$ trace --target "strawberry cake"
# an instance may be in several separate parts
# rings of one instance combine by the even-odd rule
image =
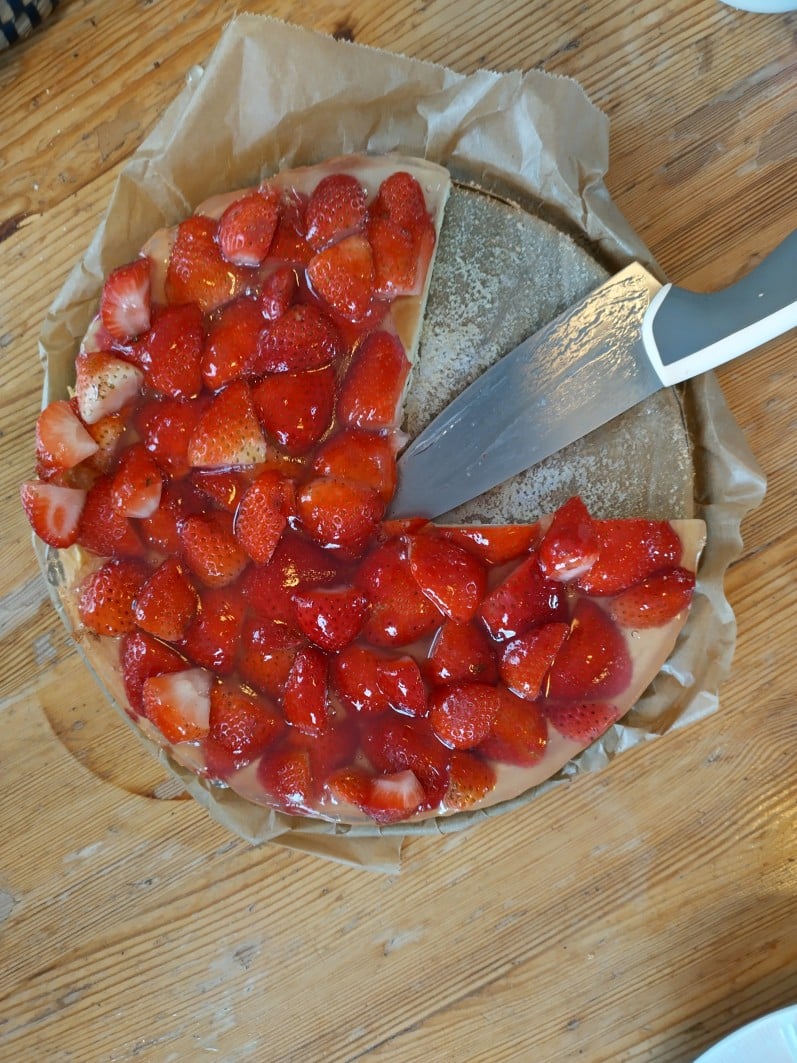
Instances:
[[[347,156],[322,165],[279,173],[253,188],[210,199],[178,225],[155,234],[135,260],[114,270],[105,281],[98,312],[76,356],[73,392],[47,404],[36,422],[36,477],[21,486],[22,503],[35,532],[58,556],[67,575],[64,600],[79,637],[111,663],[131,721],[178,764],[243,799],[287,813],[344,822],[398,823],[494,805],[549,778],[628,712],[667,659],[689,611],[705,528],[700,520],[595,519],[578,496],[532,524],[450,526],[385,518],[396,484],[403,401],[417,348],[450,181],[447,170],[418,158]]]

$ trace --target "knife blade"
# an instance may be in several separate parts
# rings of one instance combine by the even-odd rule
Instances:
[[[399,482],[389,512],[390,517],[417,515],[433,518],[495,486],[597,428],[659,390],[708,371],[797,326],[797,230],[742,279],[719,292],[699,293],[661,283],[638,263],[631,264],[501,358],[455,398],[406,449],[398,462]]]

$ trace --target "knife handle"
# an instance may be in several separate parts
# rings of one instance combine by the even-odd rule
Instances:
[[[668,284],[661,288],[653,299],[643,320],[642,333],[646,352],[663,385],[670,386],[715,368],[751,350],[797,326],[797,229],[744,277],[723,290],[709,293],[697,293]]]

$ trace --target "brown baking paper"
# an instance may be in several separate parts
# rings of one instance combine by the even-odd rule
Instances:
[[[637,258],[656,270],[650,255],[611,200],[603,181],[608,164],[608,122],[573,81],[535,71],[500,74],[484,70],[465,76],[436,65],[332,39],[264,17],[242,14],[227,26],[205,68],[190,70],[184,89],[120,173],[107,210],[91,244],[50,309],[39,340],[46,367],[45,399],[61,397],[72,380],[75,351],[96,309],[103,278],[114,267],[132,258],[155,229],[176,223],[209,195],[246,186],[277,170],[351,152],[398,152],[426,157],[448,167],[453,176],[477,182],[482,188],[511,187],[525,208],[577,236],[611,269]],[[631,713],[550,781],[512,801],[484,810],[409,824],[344,826],[302,817],[293,817],[244,802],[230,791],[212,787],[157,752],[165,766],[218,822],[254,844],[270,841],[344,863],[385,872],[398,871],[402,841],[409,836],[457,831],[520,805],[576,773],[597,770],[623,750],[715,711],[718,688],[729,669],[735,641],[735,619],[722,590],[724,571],[741,550],[740,520],[763,496],[764,480],[711,375],[689,388],[696,461],[696,511],[708,521],[708,538],[692,614],[671,659]],[[52,557],[44,563],[52,586],[59,578]],[[113,703],[113,681],[99,677]]]

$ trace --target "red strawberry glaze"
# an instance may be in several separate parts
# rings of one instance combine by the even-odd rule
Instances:
[[[427,205],[422,187],[410,174],[338,165],[276,177],[256,190],[211,201],[175,230],[152,240],[141,258],[109,279],[105,318],[91,327],[81,349],[77,401],[55,403],[39,418],[38,480],[23,486],[23,504],[39,536],[68,555],[81,620],[97,637],[97,651],[121,672],[133,719],[179,763],[248,799],[293,814],[386,824],[491,805],[548,778],[631,706],[671,650],[691,600],[700,541],[699,522],[595,521],[577,499],[534,526],[439,529],[421,520],[384,521],[395,486],[401,403],[415,348],[445,187]],[[98,431],[109,417],[114,431]]]

